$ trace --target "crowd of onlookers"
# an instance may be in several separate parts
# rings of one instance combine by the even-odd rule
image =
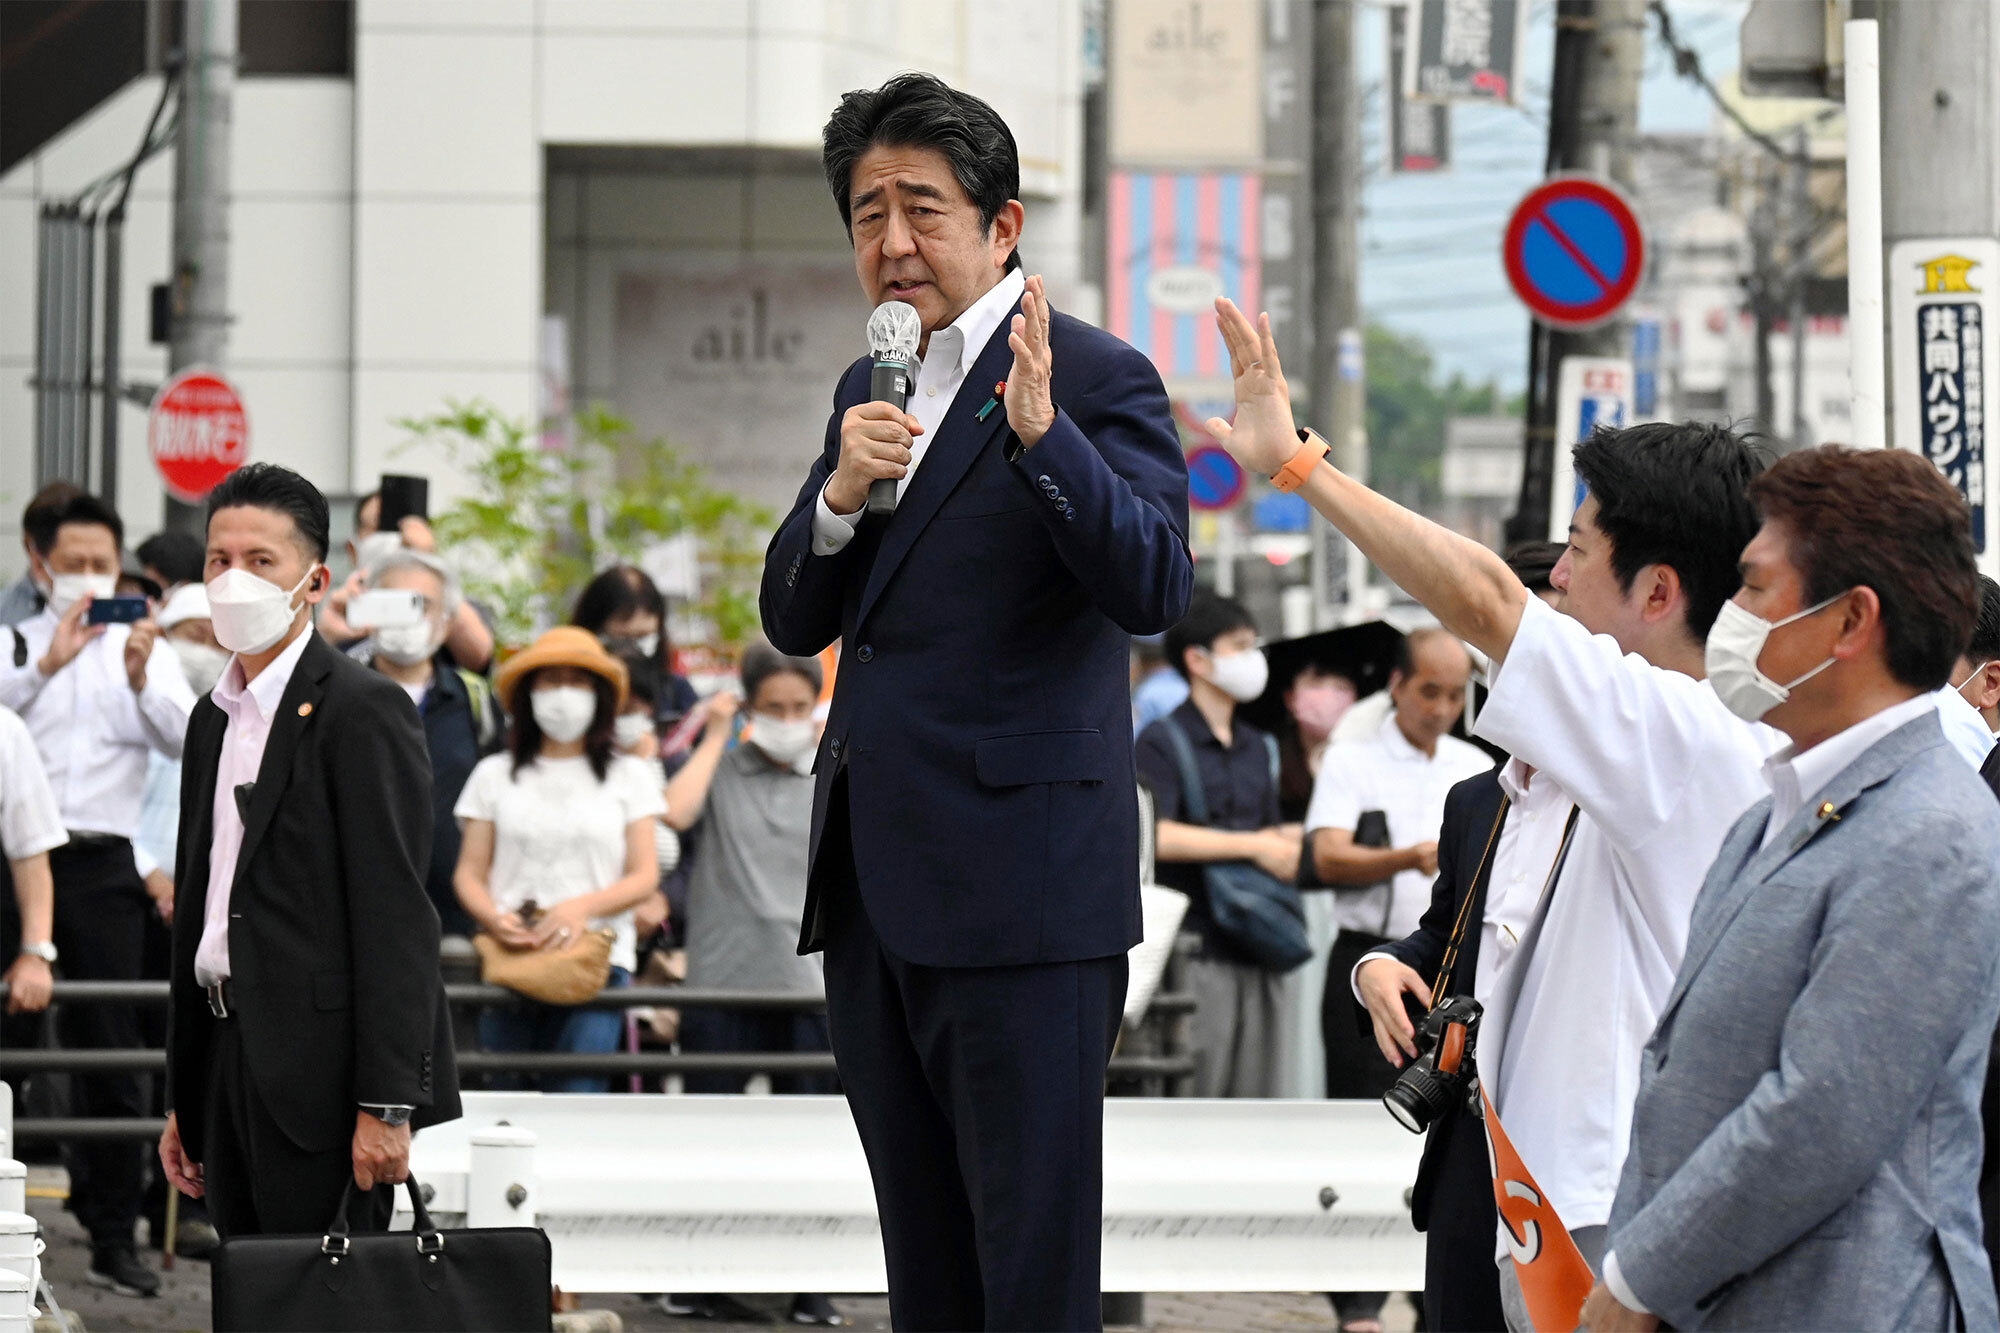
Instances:
[[[701,698],[674,666],[665,599],[645,572],[626,564],[603,570],[579,592],[566,624],[507,655],[423,518],[381,530],[379,495],[356,503],[348,579],[319,613],[315,633],[405,689],[422,720],[432,773],[433,834],[424,885],[443,926],[445,956],[474,966],[474,936],[504,951],[584,949],[585,990],[685,979],[704,988],[820,993],[819,960],[795,954],[812,798],[811,766],[828,685],[822,664],[753,645],[743,653],[740,681]],[[22,517],[26,572],[0,598],[0,874],[0,955],[10,959],[4,1046],[134,1047],[164,1044],[163,1009],[57,1005],[54,1029],[44,1022],[54,979],[163,980],[168,975],[184,734],[196,699],[216,687],[231,660],[212,630],[202,539],[169,530],[128,548],[120,516],[99,499],[65,482],[37,493]],[[605,1053],[675,1040],[687,1051],[826,1052],[823,1015],[711,1008],[640,1015],[522,997],[479,1011],[475,1039],[485,1051]],[[92,1281],[131,1295],[152,1295],[159,1279],[137,1255],[137,1221],[145,1216],[151,1245],[201,1255],[216,1242],[197,1201],[183,1199],[175,1237],[166,1236],[166,1190],[137,1144],[98,1140],[69,1147],[70,1207],[92,1238]],[[157,1082],[125,1071],[12,1078],[26,1114],[135,1118],[162,1113]],[[613,1091],[608,1077],[588,1072],[538,1078],[492,1074],[489,1087]],[[725,1296],[669,1296],[666,1308],[681,1315],[736,1317],[745,1309]],[[839,1320],[825,1298],[803,1295],[791,1312],[801,1324]],[[745,1076],[687,1075],[687,1091],[743,1091]],[[831,1091],[831,1077],[774,1078],[774,1091]],[[635,1078],[615,1090],[663,1086]]]

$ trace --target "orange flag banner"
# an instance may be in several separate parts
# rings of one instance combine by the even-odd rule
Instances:
[[[1572,1333],[1579,1325],[1582,1308],[1596,1280],[1556,1211],[1544,1195],[1509,1140],[1490,1100],[1481,1089],[1496,1202],[1506,1235],[1506,1240],[1534,1327],[1540,1333]]]

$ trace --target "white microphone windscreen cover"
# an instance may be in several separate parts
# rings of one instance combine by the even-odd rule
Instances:
[[[918,312],[908,302],[890,301],[878,306],[871,315],[866,328],[872,352],[877,359],[889,359],[914,362],[921,335],[921,321]]]

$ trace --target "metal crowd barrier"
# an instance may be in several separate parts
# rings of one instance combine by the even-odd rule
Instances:
[[[771,1074],[832,1074],[835,1059],[828,1053],[684,1052],[650,1051],[595,1054],[536,1052],[504,1053],[462,1049],[456,1056],[459,1070],[475,1087],[479,1076],[497,1073],[667,1076],[697,1073]],[[814,1013],[824,1008],[824,999],[806,992],[738,991],[676,986],[633,986],[605,990],[578,1008],[724,1008]],[[0,1073],[71,1072],[164,1072],[165,1051],[157,1048],[89,1049],[21,1048],[0,1050]],[[1167,1094],[1184,1088],[1192,1078],[1195,1063],[1172,1036],[1151,1036],[1132,1044],[1157,1049],[1114,1055],[1109,1068],[1110,1081]],[[18,1142],[157,1138],[165,1122],[155,1119],[42,1118],[17,1119],[13,1128]],[[167,1003],[169,987],[165,981],[57,981],[52,998],[55,1004],[120,1004],[155,1007]],[[517,1001],[516,994],[498,986],[455,982],[445,984],[446,1001],[456,1009]],[[1196,1007],[1191,994],[1171,993],[1155,995],[1147,1015],[1171,1034]]]

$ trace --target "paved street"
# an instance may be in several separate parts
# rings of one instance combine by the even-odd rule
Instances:
[[[182,1260],[166,1274],[162,1296],[149,1302],[120,1297],[90,1287],[85,1279],[89,1254],[83,1233],[61,1202],[67,1180],[58,1168],[30,1168],[30,1210],[42,1223],[50,1246],[43,1262],[60,1302],[80,1315],[89,1333],[196,1333],[209,1327],[208,1269],[205,1263]],[[1333,1330],[1336,1326],[1324,1297],[1312,1294],[1153,1293],[1146,1298],[1146,1327],[1159,1333],[1300,1333]],[[673,1317],[635,1296],[593,1296],[584,1299],[584,1308],[613,1311],[630,1333],[707,1329],[734,1333],[759,1327],[751,1324],[715,1324]],[[887,1303],[881,1296],[839,1299],[840,1306],[858,1330],[888,1330]],[[1410,1306],[1397,1299],[1384,1312],[1389,1333],[1407,1333],[1413,1325]],[[747,1302],[781,1321],[789,1304],[785,1297],[748,1297]]]

